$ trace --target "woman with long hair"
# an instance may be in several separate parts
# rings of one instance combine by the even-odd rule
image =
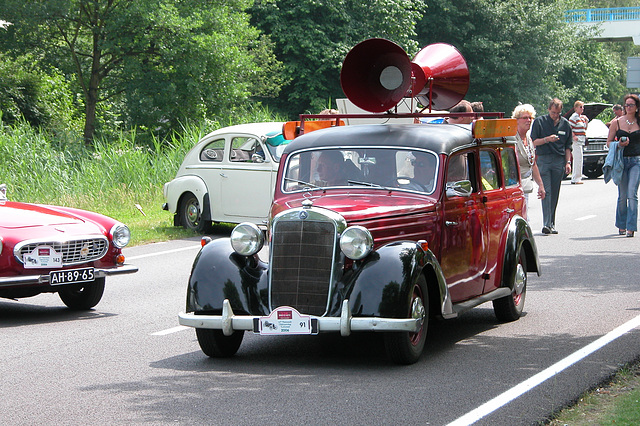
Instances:
[[[640,181],[640,102],[640,98],[634,94],[629,94],[624,97],[623,105],[625,114],[612,120],[609,130],[607,141],[607,147],[615,140],[618,144],[618,149],[623,149],[623,161],[624,167],[621,180],[618,186],[618,195],[615,224],[621,234],[631,238],[637,230],[638,206],[638,198],[637,194]]]

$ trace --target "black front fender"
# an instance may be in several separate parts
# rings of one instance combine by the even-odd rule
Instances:
[[[398,242],[381,247],[361,262],[356,263],[353,269],[342,278],[342,288],[332,306],[331,316],[339,316],[339,310],[342,300],[348,299],[353,316],[378,316],[390,318],[406,318],[408,304],[412,294],[413,285],[424,265],[425,253],[415,242]]]
[[[526,220],[520,216],[516,216],[512,220],[509,225],[505,247],[504,259],[502,275],[502,286],[512,286],[514,281],[518,259],[521,249],[524,249],[524,253],[526,257],[527,272],[536,272],[539,276],[541,272],[537,249],[532,231]]]
[[[187,294],[186,312],[196,312],[217,313],[222,311],[222,305],[225,298],[229,300],[234,311],[238,313],[248,313],[262,315],[268,315],[268,287],[267,264],[259,260],[258,256],[245,257],[235,253],[231,246],[229,238],[220,238],[212,241],[201,249],[194,262],[189,280]]]

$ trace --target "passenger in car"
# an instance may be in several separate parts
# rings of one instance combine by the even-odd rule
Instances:
[[[336,150],[329,150],[322,152],[317,161],[316,169],[322,186],[339,186],[348,184],[348,178],[346,174],[344,157],[340,151]]]

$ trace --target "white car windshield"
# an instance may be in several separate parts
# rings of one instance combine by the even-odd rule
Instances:
[[[303,151],[289,156],[285,170],[283,188],[284,192],[292,192],[318,188],[353,186],[413,191],[430,194],[434,191],[437,172],[437,157],[433,152],[409,149],[375,148],[336,148]]]

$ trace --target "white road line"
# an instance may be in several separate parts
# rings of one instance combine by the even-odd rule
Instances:
[[[585,216],[574,219],[577,221],[582,221],[590,219],[597,217],[597,215],[587,215],[589,216]]]
[[[449,424],[448,426],[455,426],[470,425],[507,404],[513,400],[569,367],[628,332],[639,326],[640,326],[640,315],[613,330],[595,341],[527,380],[519,384]]]
[[[183,251],[190,250],[200,249],[201,248],[200,244],[192,246],[186,247],[163,251],[152,253],[141,255],[129,257],[127,257],[127,261],[135,260],[150,257],[174,253]]]
[[[184,330],[191,328],[192,327],[182,326],[179,326],[175,327],[157,332],[151,333],[151,335],[156,336],[162,336],[170,334]]]

